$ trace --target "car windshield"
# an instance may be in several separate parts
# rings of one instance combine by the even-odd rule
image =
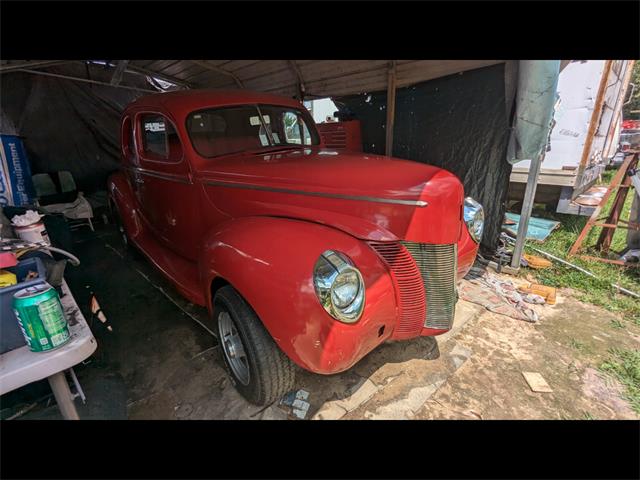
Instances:
[[[197,111],[190,114],[187,119],[187,130],[194,148],[203,157],[213,157],[245,151],[268,149],[274,147],[292,147],[304,145],[319,145],[319,138],[312,119],[306,110],[270,105],[241,105],[243,106],[218,108]]]

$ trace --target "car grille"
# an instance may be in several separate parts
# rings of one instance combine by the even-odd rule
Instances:
[[[371,245],[385,261],[390,270],[397,289],[399,310],[399,321],[392,337],[400,339],[415,337],[419,334],[424,325],[426,312],[425,292],[422,279],[416,263],[412,258],[407,249],[398,243],[371,243]]]
[[[398,289],[400,309],[400,321],[395,338],[406,338],[418,335],[422,327],[437,329],[450,329],[453,323],[456,299],[457,244],[431,244],[411,242],[389,243],[376,242],[371,244],[388,265]]]

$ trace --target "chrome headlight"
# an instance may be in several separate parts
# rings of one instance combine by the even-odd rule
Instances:
[[[365,296],[365,288],[363,279],[359,271],[348,257],[342,253],[331,250],[327,250],[320,256],[315,265],[313,275],[313,280],[316,294],[323,308],[334,318],[345,323],[355,323],[360,317],[364,308]]]
[[[464,199],[464,220],[467,226],[470,235],[475,242],[479,243],[482,236],[484,224],[484,213],[482,205],[470,197]]]

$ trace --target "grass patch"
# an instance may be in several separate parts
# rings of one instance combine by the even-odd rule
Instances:
[[[625,396],[629,400],[634,411],[640,414],[640,350],[610,349],[610,359],[604,362],[600,367],[601,370],[613,376],[625,386],[626,390]]]
[[[583,352],[587,350],[587,345],[582,342],[579,341],[574,338],[572,338],[569,343],[569,346],[574,349],[578,351]]]
[[[619,320],[615,319],[610,322],[611,327],[614,328],[619,329],[623,329],[624,327],[624,323]]]
[[[596,261],[584,260],[576,256],[567,259],[566,255],[587,222],[588,217],[547,212],[543,207],[534,209],[533,216],[561,221],[561,225],[541,244],[530,242],[532,246],[564,259],[589,271],[596,275],[598,279],[591,278],[580,272],[555,262],[551,268],[542,270],[526,270],[533,273],[539,283],[556,287],[568,287],[577,291],[579,300],[600,306],[610,311],[622,313],[625,319],[640,325],[640,300],[618,292],[610,284],[617,284],[636,293],[640,293],[640,268],[628,268]],[[594,247],[602,228],[594,227],[584,241],[581,252],[589,255],[600,256]],[[614,235],[610,252],[619,252],[626,248],[626,230],[618,227]],[[629,190],[621,218],[628,220],[634,194],[634,189]],[[615,171],[606,171],[603,175],[603,184],[609,184]],[[603,212],[608,212],[614,198],[613,194]],[[527,247],[528,253],[535,255],[539,254]]]

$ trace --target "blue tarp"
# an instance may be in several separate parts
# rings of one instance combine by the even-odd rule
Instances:
[[[550,235],[552,231],[560,225],[560,222],[535,217],[531,217],[527,229],[526,239],[534,240],[542,242]],[[507,219],[516,223],[514,224],[503,224],[503,229],[511,235],[515,237],[517,234],[520,217],[520,214],[506,213]]]

